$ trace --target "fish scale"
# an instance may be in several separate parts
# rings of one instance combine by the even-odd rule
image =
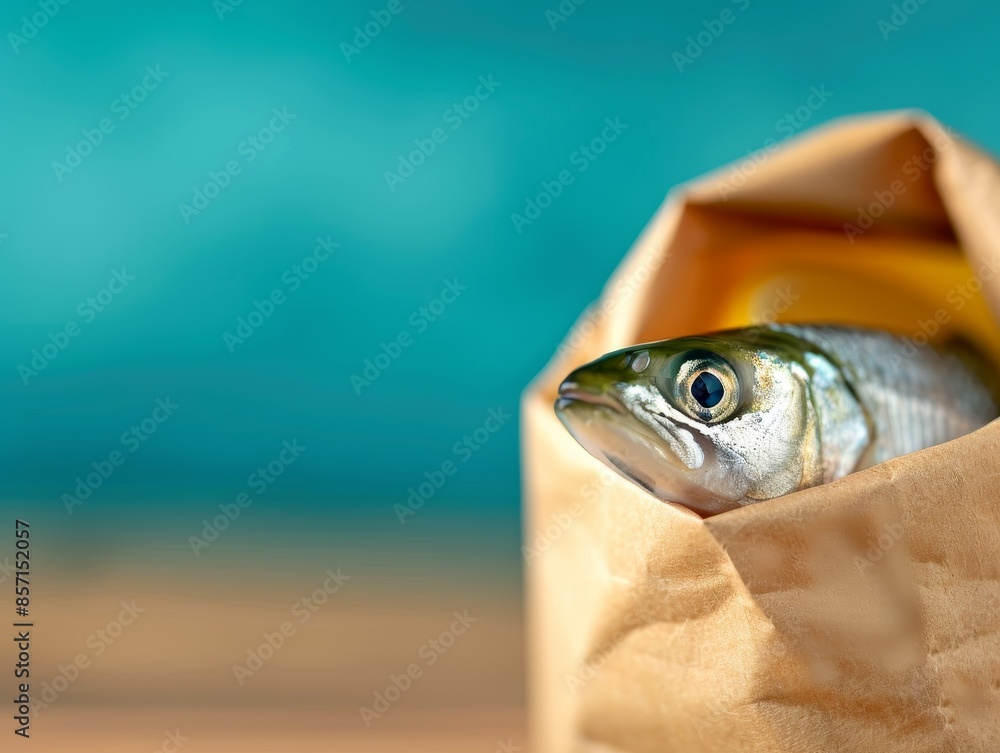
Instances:
[[[982,425],[982,417],[996,414],[997,408],[991,395],[957,354],[927,346],[919,347],[890,333],[851,328],[774,325],[773,329],[799,338],[816,346],[844,372],[848,383],[856,393],[871,421],[874,437],[861,468],[941,443],[974,430]]]

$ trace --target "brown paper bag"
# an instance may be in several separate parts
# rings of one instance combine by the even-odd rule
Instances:
[[[995,752],[1000,749],[1000,427],[997,422],[971,435],[849,476],[838,482],[704,519],[676,505],[659,502],[588,455],[559,423],[552,409],[559,382],[571,369],[606,352],[635,343],[769,321],[851,323],[882,327],[909,337],[914,347],[958,334],[1000,360],[1000,274],[1000,170],[995,162],[925,115],[910,112],[840,120],[673,191],[607,286],[600,301],[582,316],[547,368],[524,394],[523,413],[533,746],[540,753],[751,751]]]

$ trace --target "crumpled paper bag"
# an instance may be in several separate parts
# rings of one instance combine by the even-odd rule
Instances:
[[[660,502],[589,456],[558,422],[552,407],[559,383],[570,370],[610,350],[645,341],[772,321],[862,324],[895,330],[914,348],[953,337],[966,338],[1000,362],[1000,274],[1000,170],[993,160],[921,112],[902,112],[839,120],[672,191],[593,307],[583,315],[522,400],[533,749],[546,753],[664,753],[668,751],[917,752],[1000,751],[1000,422],[946,444],[855,473],[835,483],[703,519],[677,505]]]

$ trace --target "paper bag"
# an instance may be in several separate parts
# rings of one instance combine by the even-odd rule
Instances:
[[[575,367],[617,348],[653,340],[775,321],[856,324],[885,328],[904,336],[913,348],[959,336],[1000,361],[1000,171],[994,161],[924,114],[909,112],[844,119],[778,145],[770,142],[744,160],[674,191],[615,273],[598,302],[581,317],[547,368],[527,390],[522,405],[528,575],[533,749],[546,753],[664,753],[668,751],[921,752],[1000,750],[1000,426],[997,422],[966,437],[850,475],[837,482],[704,519],[679,506],[659,501],[608,469],[578,445],[552,411],[559,383]]]

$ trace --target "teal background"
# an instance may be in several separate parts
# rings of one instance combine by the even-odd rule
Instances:
[[[581,310],[590,302],[671,187],[780,138],[775,124],[823,85],[833,94],[807,125],[854,112],[921,107],[987,148],[1000,149],[998,6],[983,2],[929,0],[886,40],[876,24],[892,14],[891,3],[724,2],[618,4],[587,0],[553,30],[544,12],[558,3],[413,1],[348,62],[340,47],[386,3],[246,0],[220,18],[211,0],[147,3],[71,1],[17,51],[0,39],[0,234],[0,306],[3,340],[0,388],[2,506],[50,518],[67,546],[168,540],[181,551],[202,518],[246,488],[248,475],[275,456],[283,440],[296,438],[308,449],[228,536],[226,546],[238,548],[251,531],[266,531],[274,547],[368,540],[373,561],[407,546],[445,563],[478,559],[516,568],[519,503],[517,405],[521,389],[539,371]],[[119,437],[169,395],[181,408],[70,518],[59,497],[120,444]],[[516,415],[403,527],[392,508],[496,408]],[[230,353],[222,338],[327,234],[341,246],[247,341]],[[26,387],[17,371],[122,266],[136,279]],[[516,231],[510,217],[571,162],[571,154],[617,116],[629,128],[531,224]],[[112,111],[112,103],[157,64],[170,75],[60,183],[51,164]],[[283,106],[296,117],[201,213],[186,224],[178,208],[217,171]],[[359,396],[349,381],[430,302],[452,277],[468,288]],[[444,121],[445,110],[475,92],[478,77],[491,75],[501,84],[407,179],[390,191],[384,175]],[[671,57],[726,7],[737,19],[680,73]],[[0,31],[17,33],[37,3],[13,0],[0,11]],[[468,535],[436,545],[456,525]]]

